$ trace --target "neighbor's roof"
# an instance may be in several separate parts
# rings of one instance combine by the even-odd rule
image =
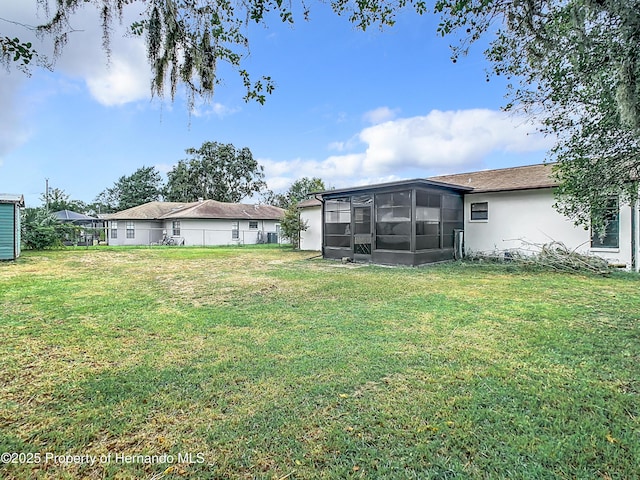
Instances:
[[[267,205],[259,205],[235,203],[226,203],[213,200],[206,200],[190,204],[181,209],[163,215],[162,218],[219,219],[238,219],[261,220],[278,220],[282,218],[284,214],[284,210],[278,207]]]
[[[97,219],[93,217],[80,213],[68,210],[62,210],[54,213],[54,214],[58,220],[74,222],[75,221],[96,221]]]
[[[192,204],[193,203],[181,202],[164,202],[154,201],[111,214],[104,215],[103,219],[112,220],[150,220],[157,219],[171,212]]]
[[[284,214],[284,209],[268,205],[257,205],[234,203],[225,203],[212,200],[206,200],[201,202],[151,202],[116,213],[105,215],[104,218],[108,220],[147,220],[192,218],[193,219],[227,219],[274,220],[281,219]]]
[[[549,188],[557,186],[557,181],[551,176],[553,163],[535,165],[471,172],[467,173],[429,177],[430,180],[468,187],[473,189],[472,193],[481,192],[491,192],[532,189]]]
[[[24,203],[24,199],[23,195],[19,194],[14,194],[0,193],[0,203],[13,203],[17,204],[22,207],[26,206],[25,205]]]

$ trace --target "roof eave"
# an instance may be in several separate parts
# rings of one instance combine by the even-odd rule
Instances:
[[[458,191],[462,193],[468,193],[472,191],[472,188],[460,185],[436,181],[424,179],[413,179],[409,180],[405,180],[360,186],[340,189],[330,190],[317,193],[323,197],[330,197],[336,195],[343,195],[348,193],[352,193],[375,190],[379,190],[391,188],[420,186],[446,188],[446,189]]]

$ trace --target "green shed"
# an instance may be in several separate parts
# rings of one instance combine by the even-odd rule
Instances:
[[[7,194],[0,193],[0,260],[13,260],[19,257],[20,253],[20,244],[21,240],[20,235],[20,208],[25,206],[23,195]]]

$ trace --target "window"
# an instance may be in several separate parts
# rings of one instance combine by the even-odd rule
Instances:
[[[181,229],[180,226],[180,221],[178,220],[172,222],[172,235],[175,236],[180,236]]]
[[[619,248],[619,206],[617,198],[610,198],[607,202],[605,217],[605,228],[602,235],[592,231],[591,246],[593,248]]]
[[[111,229],[110,238],[115,239],[117,239],[117,230],[118,226],[117,225],[117,221],[111,221],[110,223]]]
[[[232,240],[238,240],[239,238],[239,222],[235,221],[237,222],[231,222],[231,226],[232,232],[231,230],[232,236]]]
[[[471,203],[471,215],[470,220],[488,220],[488,202],[481,202],[479,203]]]
[[[325,203],[325,227],[324,231],[325,237],[325,245],[328,247],[342,247],[351,248],[351,204],[349,198],[328,199]]]
[[[135,238],[135,223],[132,221],[127,221],[126,224],[126,238],[131,239]]]
[[[249,221],[249,229],[252,230],[257,230],[258,228],[258,221]]]
[[[411,246],[411,191],[401,191],[392,193],[378,194],[375,197],[376,223],[376,249],[397,250],[410,250]]]

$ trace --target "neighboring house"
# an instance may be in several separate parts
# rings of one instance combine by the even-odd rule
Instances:
[[[588,229],[574,225],[572,221],[553,208],[555,182],[551,175],[552,164],[536,165],[449,175],[325,192],[318,195],[323,201],[324,221],[313,230],[323,229],[323,254],[325,258],[348,258],[379,263],[414,265],[453,258],[462,241],[465,253],[490,253],[512,251],[531,251],[534,247],[559,241],[571,250],[603,257],[611,263],[638,271],[639,246],[638,207],[622,204],[612,197],[610,218],[605,237],[601,239]],[[363,254],[362,240],[371,236],[370,253]],[[362,199],[370,201],[371,207],[363,209]],[[361,220],[372,215],[364,227]],[[456,208],[452,208],[455,197],[459,198]],[[352,234],[357,227],[361,231]],[[349,233],[344,230],[348,225]]]
[[[61,222],[71,224],[79,228],[73,238],[68,238],[63,242],[67,245],[91,245],[100,240],[100,231],[103,227],[103,221],[99,219],[80,213],[68,210],[63,210],[54,212],[54,216]]]
[[[207,246],[237,244],[276,243],[284,210],[275,206],[226,203],[210,200],[204,200],[190,203],[170,202],[151,202],[103,217],[107,222],[107,237],[110,245],[144,245],[159,244],[168,239],[173,243],[183,245]]]
[[[25,206],[23,196],[14,194],[0,194],[0,260],[15,260],[20,256],[21,250],[20,244],[21,242],[21,223],[20,208]]]

